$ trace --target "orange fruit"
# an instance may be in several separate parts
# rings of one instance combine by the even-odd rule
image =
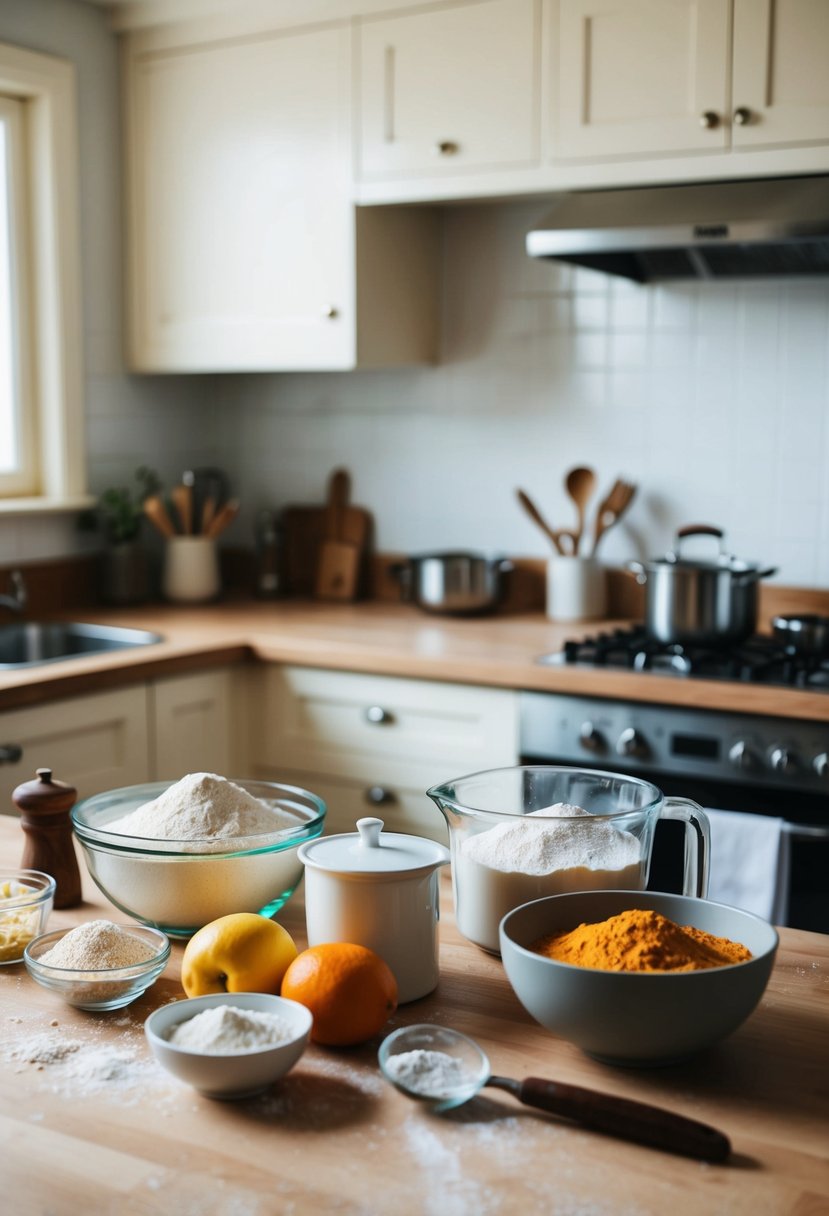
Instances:
[[[368,948],[353,943],[326,943],[311,947],[298,954],[288,967],[282,980],[281,996],[304,1004],[313,1014],[312,1041],[328,1046],[349,1046],[363,1043],[379,1032],[397,1008],[398,988],[394,974],[383,959]]]

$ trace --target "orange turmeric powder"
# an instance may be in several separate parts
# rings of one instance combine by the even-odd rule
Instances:
[[[632,909],[595,924],[582,924],[570,932],[545,936],[529,947],[535,952],[555,960],[589,968],[631,972],[682,972],[722,966],[748,960],[753,956],[746,947],[729,939],[715,936],[690,926],[681,927],[657,912]]]

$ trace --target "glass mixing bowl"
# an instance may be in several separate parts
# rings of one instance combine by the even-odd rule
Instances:
[[[327,806],[318,796],[301,788],[269,782],[232,778],[233,783],[279,813],[280,829],[267,834],[224,839],[176,840],[131,837],[113,830],[116,821],[163,794],[174,782],[147,783],[98,794],[77,804],[70,813],[74,831],[82,847],[90,874],[107,899],[130,917],[175,937],[189,937],[204,925],[221,916],[238,912],[256,912],[269,917],[275,914],[293,894],[304,872],[296,853],[300,844],[321,835]]]

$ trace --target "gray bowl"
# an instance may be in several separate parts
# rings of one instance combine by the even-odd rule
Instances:
[[[754,1011],[766,988],[779,942],[773,926],[748,912],[703,900],[671,894],[623,891],[597,891],[549,897],[523,905],[502,918],[499,930],[502,959],[509,980],[521,1004],[541,1025],[605,1062],[630,1066],[668,1064],[684,1059],[730,1034]],[[597,923],[630,909],[655,910],[680,925],[688,925],[744,944],[753,954],[752,960],[728,966],[683,973],[625,973],[586,968],[549,959],[527,948],[545,934],[570,931],[582,923]]]

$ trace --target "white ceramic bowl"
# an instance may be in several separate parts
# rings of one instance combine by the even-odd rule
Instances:
[[[770,976],[779,939],[772,925],[745,911],[704,900],[672,894],[623,891],[596,891],[550,897],[523,905],[504,917],[499,928],[502,960],[511,985],[525,1009],[546,1028],[605,1062],[634,1066],[671,1063],[687,1057],[729,1035],[752,1013],[762,996]],[[682,973],[626,973],[586,968],[553,960],[532,951],[529,946],[546,934],[570,931],[582,923],[599,923],[628,909],[655,910],[680,925],[688,925],[746,945],[753,959],[733,965]]]
[[[163,1006],[148,1017],[145,1023],[145,1034],[152,1053],[162,1066],[179,1079],[209,1097],[221,1099],[240,1099],[259,1093],[284,1076],[301,1057],[308,1043],[313,1019],[309,1010],[297,1002],[273,995],[256,993],[224,993],[191,998]],[[175,1027],[207,1009],[223,1005],[274,1014],[290,1025],[292,1033],[290,1038],[273,1046],[249,1049],[231,1054],[214,1054],[195,1051],[169,1043],[169,1037]]]
[[[297,855],[299,845],[321,834],[327,807],[315,794],[292,786],[233,778],[233,782],[278,812],[283,826],[277,832],[242,838],[179,841],[130,837],[114,830],[118,820],[164,793],[174,782],[148,783],[101,793],[77,804],[71,813],[74,831],[83,848],[87,867],[97,885],[114,905],[131,917],[175,937],[188,937],[206,924],[224,915],[245,911],[272,916],[287,902],[303,875],[303,866]]]
[[[171,953],[170,943],[165,934],[155,929],[139,925],[121,925],[120,927],[142,942],[150,953],[145,961],[130,966],[87,970],[53,966],[42,957],[72,930],[66,929],[49,932],[36,938],[26,946],[24,953],[25,966],[31,977],[42,986],[61,996],[66,1003],[80,1009],[102,1011],[121,1008],[135,1001],[156,981],[165,969]]]

